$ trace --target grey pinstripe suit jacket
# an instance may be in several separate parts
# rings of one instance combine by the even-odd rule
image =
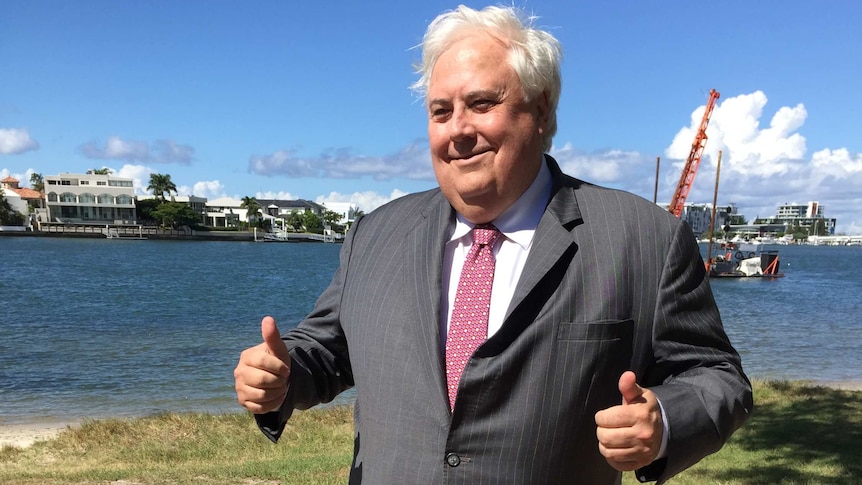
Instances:
[[[641,385],[650,387],[664,404],[670,431],[667,457],[637,472],[648,479],[662,481],[718,449],[745,420],[752,406],[751,387],[722,327],[695,240],[687,225],[647,201],[627,193],[593,186],[562,174],[554,161],[547,157],[554,181],[553,196],[537,229],[531,251],[502,328],[479,348],[465,369],[454,414],[449,412],[441,352],[439,311],[443,246],[454,212],[438,189],[406,196],[376,210],[356,223],[345,241],[336,274],[310,315],[284,337],[293,359],[290,389],[282,411],[256,416],[261,429],[276,441],[292,411],[332,400],[339,392],[356,385],[355,454],[350,482],[378,484],[616,483],[621,477],[598,452],[594,413],[621,402],[617,384],[622,371],[634,369]]]

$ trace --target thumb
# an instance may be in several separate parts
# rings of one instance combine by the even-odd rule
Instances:
[[[281,337],[275,321],[271,316],[263,317],[261,324],[261,328],[263,339],[269,353],[282,360],[282,361],[289,362],[289,355],[285,344]]]
[[[642,397],[644,393],[644,389],[637,384],[635,372],[627,371],[621,375],[618,386],[619,390],[622,395],[622,404],[625,405],[632,404],[642,401]]]

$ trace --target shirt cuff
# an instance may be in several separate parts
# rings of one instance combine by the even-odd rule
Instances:
[[[658,460],[666,457],[669,438],[669,426],[666,413],[664,408],[660,400],[656,398],[660,408],[662,420],[663,430],[661,443],[658,454],[655,460]]]

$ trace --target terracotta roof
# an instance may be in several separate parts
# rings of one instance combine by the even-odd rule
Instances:
[[[39,191],[27,188],[16,188],[18,189],[9,188],[5,189],[5,190],[14,192],[19,195],[23,199],[41,199],[42,197]],[[4,182],[6,181],[4,178]]]
[[[0,181],[0,182],[5,183],[14,183],[16,184],[20,182],[20,181],[11,176],[7,176],[7,177],[1,180]]]

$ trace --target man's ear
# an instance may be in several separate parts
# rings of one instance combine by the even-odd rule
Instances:
[[[544,133],[548,129],[549,115],[549,105],[547,92],[543,91],[538,97],[536,101],[537,113],[538,120],[540,125],[540,133]]]

